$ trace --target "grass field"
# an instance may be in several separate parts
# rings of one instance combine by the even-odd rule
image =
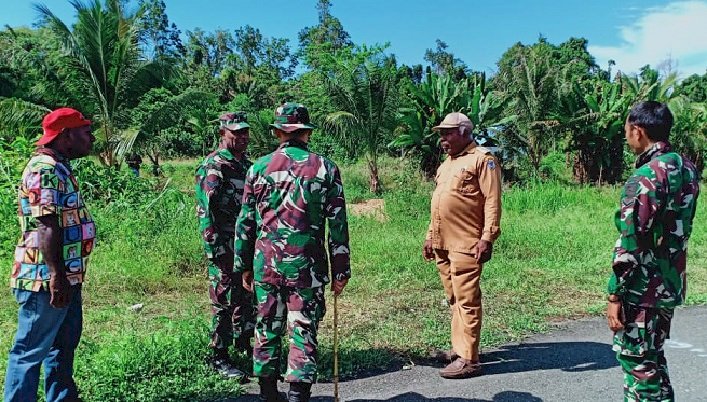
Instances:
[[[211,374],[203,363],[207,355],[208,303],[203,260],[193,205],[192,174],[195,160],[177,161],[164,168],[169,180],[160,196],[141,206],[125,204],[89,205],[96,219],[100,241],[92,258],[88,282],[84,288],[85,333],[77,356],[77,378],[86,401],[208,401],[240,394],[239,386]],[[489,347],[547,329],[549,322],[602,313],[605,305],[603,293],[610,270],[610,254],[616,235],[612,217],[618,198],[618,188],[569,187],[551,184],[539,184],[505,191],[501,237],[494,246],[494,260],[485,266],[482,278],[484,305],[483,347]],[[432,348],[448,347],[449,317],[435,265],[423,261],[419,253],[429,217],[428,206],[432,187],[398,159],[383,160],[384,215],[351,215],[350,219],[353,278],[340,300],[341,363],[343,371],[349,375],[369,369],[389,368],[424,357]],[[699,203],[689,257],[689,303],[707,303],[707,213],[703,196]],[[0,292],[0,375],[4,375],[6,356],[16,324],[16,305],[9,291]],[[371,197],[367,190],[367,177],[363,165],[344,166],[343,173],[348,202],[359,202]],[[331,372],[332,316],[328,315],[321,327],[321,375],[326,378]],[[13,250],[0,250],[0,263],[9,269]],[[2,230],[18,230],[9,221]],[[144,304],[140,311],[129,310],[134,304]]]

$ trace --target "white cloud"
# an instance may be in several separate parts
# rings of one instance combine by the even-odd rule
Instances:
[[[634,73],[647,63],[655,68],[669,58],[677,62],[677,69],[683,78],[693,73],[704,74],[707,68],[707,1],[681,1],[671,3],[665,6],[647,9],[643,14],[636,17],[636,22],[630,25],[620,27],[621,44],[614,46],[589,46],[590,53],[594,55],[599,65],[606,66],[609,59],[613,59],[616,63],[614,70],[618,69],[625,72]]]

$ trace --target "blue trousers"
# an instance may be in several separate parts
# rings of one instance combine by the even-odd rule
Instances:
[[[39,382],[40,366],[44,364],[45,378],[45,393],[47,402],[66,401],[74,401],[78,399],[78,392],[73,376],[74,351],[78,346],[82,330],[82,308],[81,285],[71,287],[71,301],[69,305],[60,309],[50,306],[50,293],[44,290],[36,292],[12,289],[19,306],[18,327],[14,342],[9,354],[4,389],[4,402],[36,402]]]

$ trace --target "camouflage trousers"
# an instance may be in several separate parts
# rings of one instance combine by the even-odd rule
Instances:
[[[246,291],[242,285],[242,278],[240,273],[224,272],[211,262],[208,267],[209,285],[209,295],[211,303],[212,320],[210,348],[225,350],[233,343],[238,349],[245,350],[249,348],[255,325],[254,312],[254,303],[253,294]]]
[[[297,288],[281,287],[255,282],[255,291],[257,311],[255,334],[253,374],[258,377],[276,377],[280,375],[280,364],[282,352],[282,337],[287,329],[289,349],[287,371],[284,381],[312,383],[316,382],[318,345],[317,336],[318,326],[325,313],[324,287],[310,288]]]
[[[674,395],[668,373],[667,362],[664,355],[663,346],[669,335],[674,309],[660,309],[644,308],[624,303],[623,307],[624,319],[624,329],[614,333],[613,349],[617,352],[617,359],[622,367],[624,374],[624,401],[638,402],[651,401],[674,401]]]

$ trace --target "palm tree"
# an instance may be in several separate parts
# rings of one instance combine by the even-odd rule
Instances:
[[[370,177],[370,191],[377,194],[383,192],[378,173],[378,158],[386,139],[394,129],[397,97],[397,71],[394,58],[384,54],[381,48],[363,46],[353,50],[345,49],[337,53],[329,62],[329,70],[325,75],[325,86],[336,111],[327,115],[324,120],[325,128],[331,129],[339,138],[347,151],[351,154],[357,154],[360,147],[368,166]]]
[[[84,2],[80,0],[68,0],[77,13],[77,20],[71,29],[44,4],[34,5],[40,17],[40,24],[50,29],[60,40],[64,49],[71,57],[71,63],[65,67],[70,75],[76,78],[77,84],[76,92],[85,93],[84,100],[88,109],[95,112],[103,139],[105,148],[105,163],[113,165],[115,140],[127,123],[123,117],[130,101],[134,100],[149,89],[149,81],[158,81],[161,74],[158,64],[144,62],[138,44],[140,21],[143,11],[142,7],[131,13],[126,11],[122,0],[106,0],[104,5],[98,0]]]
[[[43,116],[47,114],[50,110],[48,108],[17,98],[0,98],[0,139],[11,141],[17,137],[23,137],[27,138],[37,133],[41,132],[41,123]]]
[[[533,168],[537,173],[541,161],[557,139],[559,122],[551,115],[555,106],[558,83],[562,67],[553,62],[553,50],[551,45],[542,39],[540,42],[532,46],[517,45],[509,51],[502,61],[506,58],[512,62],[504,64],[499,63],[500,68],[494,83],[505,105],[504,114],[508,116],[515,116],[513,125],[501,132],[506,142],[520,145],[522,153],[526,154]]]
[[[641,101],[652,100],[660,102],[666,102],[677,95],[676,87],[678,83],[678,75],[674,72],[669,74],[662,79],[657,71],[645,65],[641,70],[641,74],[632,76],[624,75],[620,75],[618,80],[622,83],[624,91],[633,98],[633,103]]]
[[[214,106],[216,102],[216,96],[202,91],[189,90],[177,95],[173,95],[164,88],[156,88],[148,92],[141,100],[140,104],[132,111],[134,123],[130,129],[122,130],[116,139],[114,148],[115,156],[121,161],[134,147],[146,153],[152,162],[154,172],[160,171],[160,157],[164,148],[165,141],[162,134],[171,130],[183,130],[187,128],[194,132],[206,143],[215,131],[215,117]]]

